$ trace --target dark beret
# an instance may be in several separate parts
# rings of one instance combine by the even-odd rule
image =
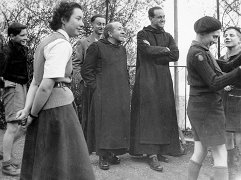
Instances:
[[[194,25],[194,29],[196,33],[208,33],[221,29],[221,22],[218,20],[212,17],[208,16],[205,16],[201,18],[196,21]]]

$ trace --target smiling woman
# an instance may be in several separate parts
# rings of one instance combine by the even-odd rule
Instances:
[[[75,179],[91,180],[95,179],[92,168],[90,164],[89,156],[83,133],[76,112],[73,107],[73,102],[74,98],[72,93],[68,86],[71,81],[72,63],[71,58],[72,52],[72,48],[69,42],[69,38],[79,35],[81,29],[83,25],[82,19],[83,15],[82,9],[79,4],[71,2],[61,2],[54,11],[52,20],[50,26],[54,32],[40,43],[36,50],[34,58],[34,75],[28,92],[25,106],[23,110],[19,111],[17,115],[18,119],[23,119],[28,116],[25,128],[28,127],[27,131],[23,156],[21,174],[21,179],[52,180],[77,180]]]
[[[81,31],[84,24],[83,23],[83,14],[82,10],[78,7],[80,5],[76,4],[76,7],[73,7],[71,8],[66,5],[63,4],[63,5],[62,9],[59,9],[59,12],[55,11],[54,14],[52,21],[51,23],[50,21],[50,26],[52,30],[56,31],[61,28],[61,29],[65,30],[69,37],[74,37],[79,35]]]

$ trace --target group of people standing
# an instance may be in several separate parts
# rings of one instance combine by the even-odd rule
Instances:
[[[150,167],[158,172],[164,170],[159,161],[169,162],[166,156],[162,156],[167,154],[180,155],[180,147],[176,112],[172,82],[169,67],[169,62],[178,61],[179,52],[174,40],[170,34],[164,31],[165,17],[164,11],[159,7],[154,7],[149,10],[149,17],[152,24],[138,33],[137,38],[137,62],[135,83],[131,98],[128,73],[127,68],[127,57],[126,50],[122,44],[125,40],[125,33],[122,24],[118,22],[112,22],[104,26],[105,18],[100,15],[92,16],[91,21],[94,29],[92,34],[88,37],[77,42],[76,51],[76,55],[73,61],[73,66],[74,74],[81,74],[84,86],[82,97],[82,104],[77,106],[82,106],[82,114],[79,116],[86,139],[87,145],[90,153],[95,152],[99,157],[99,167],[105,170],[109,169],[110,164],[120,164],[119,155],[129,152],[132,156],[138,156],[147,155]],[[102,38],[98,40],[101,34]],[[79,81],[72,81],[79,83]]]
[[[43,40],[37,47],[34,57],[34,71],[32,81],[27,93],[26,88],[27,79],[21,79],[22,72],[28,78],[25,72],[27,68],[26,41],[27,41],[26,26],[19,23],[13,23],[9,27],[9,49],[12,41],[17,44],[16,50],[6,56],[7,62],[3,76],[5,84],[3,96],[6,114],[7,128],[3,142],[3,162],[2,172],[11,176],[20,175],[20,167],[13,159],[11,155],[13,142],[16,138],[19,129],[27,129],[21,169],[20,180],[44,179],[69,180],[82,179],[91,180],[95,179],[89,158],[90,153],[95,152],[99,157],[99,169],[108,170],[111,164],[119,164],[121,160],[118,155],[128,153],[133,156],[146,156],[151,169],[162,172],[163,168],[160,162],[168,162],[166,155],[178,156],[183,155],[180,147],[178,126],[172,81],[168,62],[176,62],[179,57],[179,50],[172,36],[164,30],[165,20],[165,13],[161,7],[154,7],[149,9],[148,14],[151,24],[137,33],[137,56],[135,82],[132,95],[130,91],[126,49],[123,45],[126,37],[123,25],[119,22],[111,22],[107,24],[104,16],[98,14],[93,16],[90,21],[93,27],[93,32],[89,37],[79,40],[76,45],[76,51],[72,61],[72,47],[68,39],[80,35],[83,25],[83,10],[79,4],[72,2],[61,2],[54,10],[50,26],[54,32]],[[196,40],[191,45],[187,58],[188,79],[190,86],[190,95],[188,107],[188,115],[193,128],[195,144],[194,153],[190,161],[188,171],[188,180],[196,180],[208,147],[212,147],[215,169],[214,180],[227,180],[227,153],[225,145],[225,113],[230,121],[230,128],[227,135],[232,139],[234,131],[237,145],[240,139],[240,128],[233,120],[240,123],[237,119],[239,110],[233,104],[239,96],[239,87],[237,83],[240,77],[239,61],[241,52],[239,47],[241,31],[237,28],[230,28],[225,31],[226,44],[229,50],[220,63],[220,68],[208,48],[216,42],[220,34],[221,24],[218,20],[206,16],[195,22],[194,29],[197,34]],[[233,85],[227,88],[225,112],[219,91],[228,85]],[[229,151],[233,152],[234,144],[231,140]],[[17,33],[10,31],[12,28],[18,29]],[[14,54],[22,52],[23,58]],[[233,35],[240,38],[235,41]],[[78,93],[73,95],[71,89]],[[23,68],[19,69],[20,61]],[[15,72],[13,66],[17,67]],[[236,42],[235,46],[232,41]]]

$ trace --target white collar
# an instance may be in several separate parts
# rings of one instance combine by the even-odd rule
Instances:
[[[62,29],[58,29],[57,32],[61,33],[64,37],[65,35],[65,37],[69,42],[70,38],[66,31]]]

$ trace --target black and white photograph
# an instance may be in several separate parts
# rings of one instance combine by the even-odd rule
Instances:
[[[241,180],[241,0],[0,0],[0,180]]]

